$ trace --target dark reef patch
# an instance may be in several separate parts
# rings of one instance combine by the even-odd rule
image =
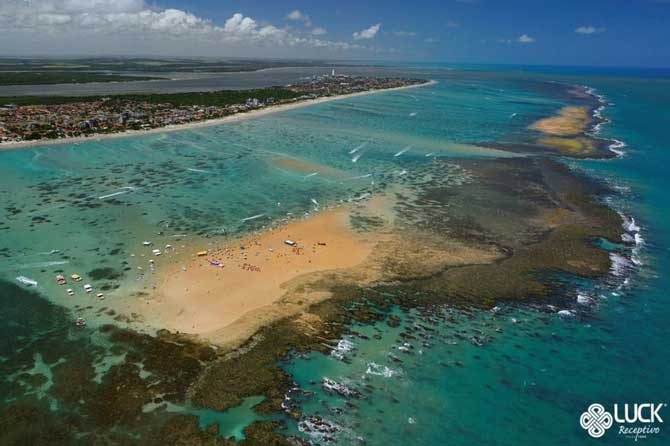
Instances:
[[[88,276],[93,280],[117,280],[123,277],[123,273],[110,267],[104,267],[100,268],[96,268],[88,272]]]

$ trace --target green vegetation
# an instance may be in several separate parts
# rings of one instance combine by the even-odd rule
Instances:
[[[254,71],[269,68],[296,66],[316,66],[325,65],[323,61],[289,60],[276,61],[270,60],[236,59],[217,60],[213,59],[184,59],[168,58],[164,59],[130,58],[91,58],[69,59],[36,59],[0,58],[0,71],[47,71],[52,70],[76,72],[81,71],[152,72],[209,72],[213,73],[222,72],[237,72]]]
[[[130,76],[124,75],[69,71],[58,71],[40,72],[36,71],[16,72],[0,72],[0,85],[26,85],[49,84],[74,83],[105,82],[122,82],[160,79],[155,77],[139,76]]]
[[[300,96],[301,94],[285,88],[279,87],[247,90],[225,90],[210,92],[201,92],[166,94],[155,94],[123,95],[113,96],[111,100],[120,101],[129,101],[155,103],[170,103],[177,107],[194,105],[211,106],[222,106],[243,103],[249,98],[256,98],[262,101],[272,98],[276,100],[285,100],[294,98]]]
[[[129,94],[109,96],[111,101],[120,102],[129,101],[155,103],[170,103],[176,106],[189,106],[193,105],[212,106],[221,106],[244,103],[247,98],[256,98],[265,102],[269,97],[278,100],[285,100],[297,97],[302,94],[282,87],[272,87],[263,89],[243,90],[225,90],[210,92],[200,92],[165,94]],[[94,102],[100,100],[106,96],[18,96],[14,97],[0,97],[0,105],[14,104],[19,105],[53,105],[80,102]]]

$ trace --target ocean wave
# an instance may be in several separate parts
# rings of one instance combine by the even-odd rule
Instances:
[[[592,297],[587,294],[582,292],[578,292],[576,300],[578,304],[588,306],[586,305],[590,305],[595,301]]]
[[[614,276],[618,277],[622,277],[626,276],[628,271],[632,268],[633,263],[626,257],[618,253],[610,253],[611,266],[610,267],[610,273]]]
[[[626,152],[620,149],[627,147],[627,144],[624,142],[615,138],[614,138],[610,140],[613,141],[608,147],[609,150],[614,153],[619,157],[620,157],[624,156]]]
[[[588,133],[592,136],[603,140],[610,141],[608,149],[619,157],[619,158],[625,156],[625,151],[620,150],[628,145],[624,142],[615,138],[599,138],[603,125],[611,124],[611,120],[604,116],[603,112],[605,111],[607,105],[612,105],[605,96],[599,93],[595,88],[584,85],[583,86],[585,93],[597,99],[597,100],[600,105],[593,110],[592,115],[594,120],[594,124]]]

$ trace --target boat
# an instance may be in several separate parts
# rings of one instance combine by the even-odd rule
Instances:
[[[75,320],[75,325],[79,327],[82,327],[86,325],[86,322],[84,318],[83,318],[80,317]]]
[[[80,275],[76,274],[72,274],[71,277],[72,280],[77,281],[81,281],[82,279]]]
[[[66,291],[69,296],[74,296],[75,292],[71,289],[67,289]]]
[[[34,280],[24,276],[19,276],[15,278],[17,279],[16,280],[25,285],[35,287],[38,285],[38,282]]]
[[[295,246],[297,246],[297,243],[295,241],[288,239],[287,238],[284,242],[286,245],[294,247]]]
[[[155,256],[160,256],[161,254],[161,250],[159,249],[153,249],[152,252]]]
[[[206,256],[208,253],[208,251],[206,250],[202,251],[197,252],[197,256],[201,256],[199,257]]]
[[[88,293],[92,292],[93,288],[90,284],[85,284],[84,287],[85,292]]]
[[[66,284],[66,280],[64,276],[59,274],[59,275],[56,276],[56,282],[58,285],[62,285]]]
[[[103,293],[99,293],[95,296],[101,300],[104,300],[105,298],[105,297]]]
[[[224,264],[218,260],[214,259],[209,259],[207,260],[210,265],[222,268],[224,267]]]
[[[151,246],[152,244],[152,242],[150,241],[143,241],[143,246]]]

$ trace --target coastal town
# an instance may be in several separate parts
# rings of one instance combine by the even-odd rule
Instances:
[[[292,85],[245,91],[222,91],[199,93],[127,95],[100,97],[51,97],[42,104],[39,97],[27,102],[0,100],[0,143],[81,137],[129,131],[138,131],[216,119],[267,107],[312,100],[319,98],[345,95],[369,91],[404,87],[424,83],[424,80],[403,78],[359,77],[337,74],[333,70],[332,74],[311,77]]]

